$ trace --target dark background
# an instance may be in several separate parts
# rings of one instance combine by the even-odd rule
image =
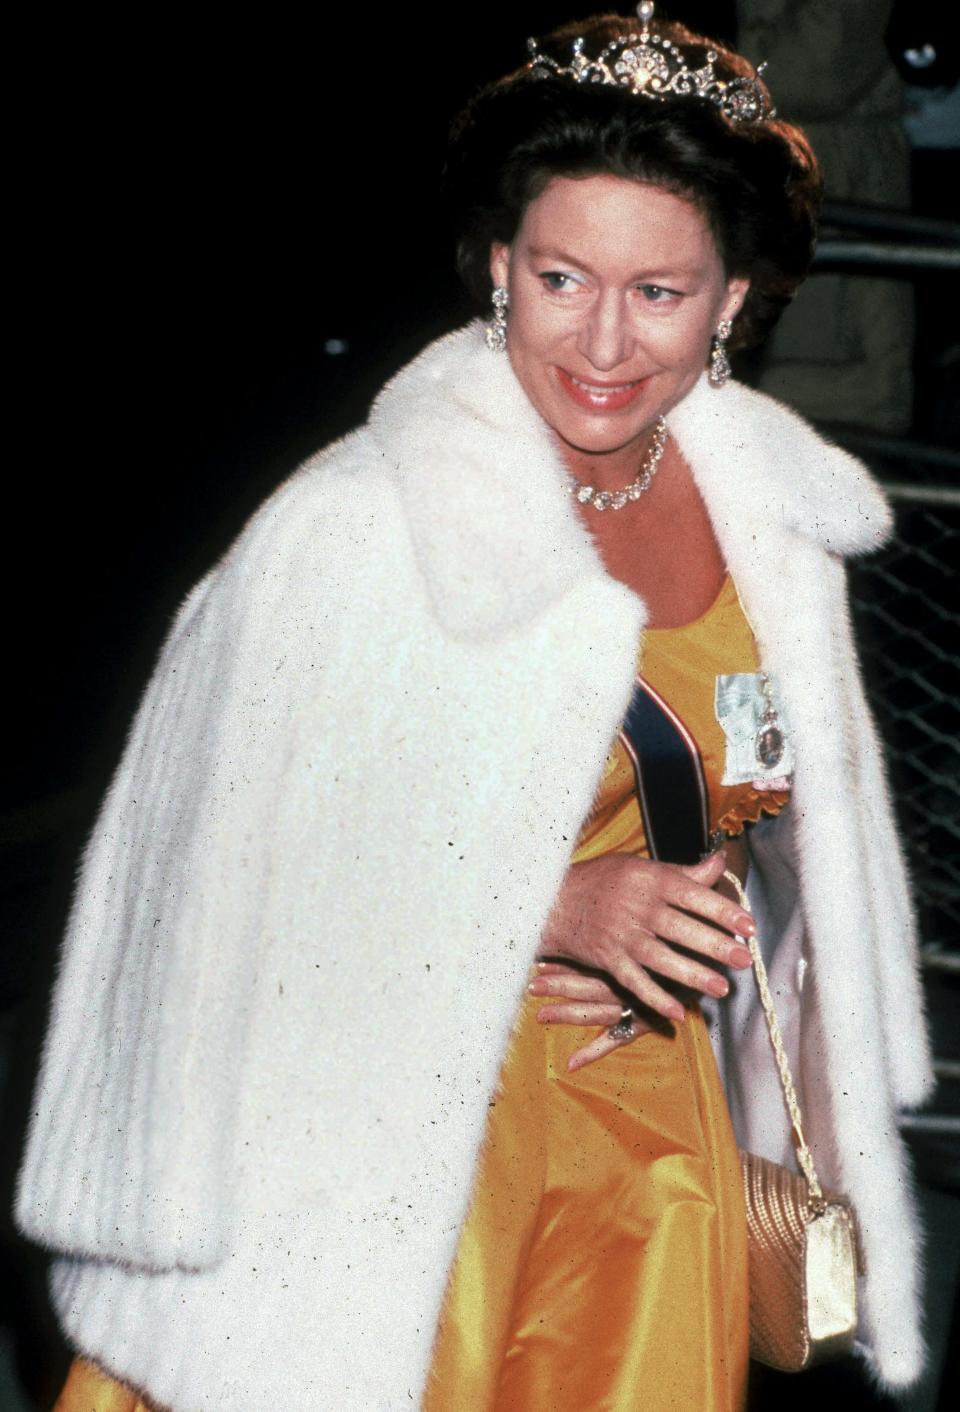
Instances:
[[[571,17],[566,5],[485,6],[469,27],[459,15],[446,36],[440,17],[405,7],[374,6],[322,16],[278,8],[245,17],[237,11],[194,13],[154,7],[128,20],[75,14],[43,90],[57,99],[52,118],[38,99],[30,196],[23,209],[28,259],[37,276],[27,283],[26,366],[37,375],[26,466],[11,478],[12,631],[24,724],[6,776],[10,804],[36,800],[41,773],[52,791],[82,783],[96,758],[113,754],[139,680],[175,603],[229,541],[264,494],[309,452],[356,423],[381,381],[433,336],[467,317],[436,200],[448,122],[484,79],[525,62],[524,39]],[[714,31],[731,6],[673,5],[674,15],[709,13]],[[328,339],[347,340],[350,352],[336,357],[324,351]]]
[[[376,6],[326,16],[274,7],[255,13],[163,7],[58,17],[56,36],[40,31],[15,52],[30,93],[16,117],[15,148],[24,155],[24,196],[16,211],[24,248],[14,271],[27,313],[14,352],[25,379],[12,411],[25,434],[8,467],[5,568],[9,725],[0,831],[0,899],[3,907],[0,1000],[6,1091],[0,1207],[7,1210],[55,954],[80,849],[163,634],[182,595],[226,547],[252,509],[304,456],[358,422],[378,385],[429,339],[466,318],[436,200],[448,120],[484,79],[524,61],[523,40],[571,17],[570,6],[521,4],[450,14],[449,23],[416,9]],[[43,1307],[41,1266],[0,1213],[0,1330],[33,1406],[47,1407],[66,1354]],[[732,4],[674,3],[669,13],[724,38],[734,35]],[[849,1368],[803,1390],[856,1406],[881,1406]]]

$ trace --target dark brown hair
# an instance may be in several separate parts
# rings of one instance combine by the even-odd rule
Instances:
[[[661,187],[694,203],[709,222],[728,277],[749,277],[750,289],[734,327],[731,348],[753,346],[769,330],[804,278],[813,252],[822,186],[818,163],[802,131],[774,117],[761,122],[733,122],[713,103],[703,98],[672,96],[665,101],[647,99],[619,86],[536,76],[526,67],[482,89],[453,125],[443,188],[457,243],[457,266],[479,310],[488,310],[491,291],[489,255],[492,242],[512,242],[527,206],[556,177],[607,173]],[[595,56],[610,40],[636,29],[636,22],[606,14],[562,27],[540,42],[540,51],[568,65],[573,41],[582,36],[587,57]],[[703,65],[708,47],[716,52],[715,71],[721,79],[753,76],[753,69],[742,57],[676,23],[657,20],[656,32],[681,47],[689,68]]]

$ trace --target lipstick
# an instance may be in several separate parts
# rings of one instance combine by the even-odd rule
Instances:
[[[641,396],[648,379],[615,383],[604,383],[575,377],[562,368],[557,367],[558,380],[565,393],[577,405],[585,410],[602,413],[618,412],[633,404]]]

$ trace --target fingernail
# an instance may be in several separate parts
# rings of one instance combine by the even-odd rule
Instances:
[[[756,925],[753,917],[748,914],[741,913],[738,919],[737,928],[738,932],[744,935],[752,936],[756,934]]]
[[[708,993],[718,998],[726,996],[729,992],[730,988],[728,982],[721,977],[717,977],[709,982],[707,987]]]
[[[682,1023],[686,1017],[686,1012],[684,1008],[678,1005],[677,1007],[671,1009],[668,1013],[670,1018],[677,1023]]]
[[[749,967],[752,963],[752,956],[749,950],[744,947],[736,946],[730,948],[728,954],[728,963],[741,969]]]

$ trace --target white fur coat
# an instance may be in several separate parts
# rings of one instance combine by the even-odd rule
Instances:
[[[188,599],[166,646],[90,843],[68,934],[18,1195],[21,1228],[56,1251],[53,1292],[65,1328],[81,1349],[180,1412],[261,1412],[267,1407],[394,1409],[417,1403],[489,1098],[528,968],[630,691],[645,606],[605,572],[572,507],[553,443],[510,372],[472,326],[432,346],[382,393],[366,426],[306,464],[256,515],[229,554]],[[889,529],[888,509],[862,468],[773,401],[733,384],[719,394],[701,383],[673,413],[670,425],[695,475],[769,668],[781,682],[797,758],[793,801],[780,819],[754,830],[756,898],[824,1177],[855,1199],[869,1264],[862,1339],[886,1384],[908,1383],[921,1363],[916,1229],[895,1109],[922,1101],[931,1083],[909,906],[875,740],[857,676],[839,556],[877,546]],[[782,1158],[788,1148],[782,1103],[744,983],[718,1022],[733,1113],[751,1147]]]

